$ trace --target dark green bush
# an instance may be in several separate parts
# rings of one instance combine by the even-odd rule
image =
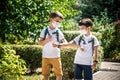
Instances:
[[[115,56],[110,54],[114,54],[110,52],[112,52],[112,50],[116,47],[112,45],[117,41],[113,42],[114,37],[113,32],[114,34],[114,24],[112,23],[110,18],[108,18],[107,10],[104,11],[106,12],[101,12],[101,18],[98,17],[100,16],[93,16],[94,25],[93,26],[92,30],[96,32],[98,32],[102,34],[102,36],[101,43],[102,41],[101,46],[103,47],[104,53],[104,58],[111,58],[113,56]],[[119,44],[118,42],[117,44]]]

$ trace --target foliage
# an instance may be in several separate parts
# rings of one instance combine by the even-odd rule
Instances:
[[[24,39],[24,37],[22,37],[22,36],[18,34],[17,36],[13,34],[6,34],[5,36],[6,38],[6,42],[5,40],[4,44],[32,44],[30,45],[34,44],[38,44],[35,42],[34,42],[32,38]]]
[[[103,48],[104,52],[104,57],[106,58],[107,57],[111,57],[107,54],[110,54],[111,51],[110,48],[112,45],[111,44],[114,38],[114,34],[113,36],[114,30],[114,25],[112,22],[110,25],[111,19],[110,20],[107,16],[107,12],[106,11],[101,13],[102,18],[98,18],[98,16],[93,16],[94,23],[93,27],[93,31],[98,32],[102,34],[101,45],[104,49]]]
[[[120,48],[119,50],[120,44],[120,34],[119,36],[120,32],[120,22],[116,22],[115,26],[115,30],[113,34],[114,37],[112,41],[109,49],[110,53],[105,57],[109,58],[113,58],[111,59],[115,61],[120,61]]]
[[[67,20],[69,19],[65,20],[63,20],[62,25],[64,25],[59,28],[62,30],[68,31],[67,30],[69,31],[72,30],[72,31],[77,29],[78,24],[77,24],[76,20],[72,19]]]
[[[9,34],[15,36],[15,38],[19,38],[19,36],[21,36],[25,39],[32,38],[33,42],[35,42],[37,38],[38,39],[41,29],[42,29],[47,26],[48,26],[49,22],[49,16],[52,11],[59,11],[64,14],[65,18],[74,16],[75,15],[79,13],[69,5],[75,3],[76,0],[58,0],[5,0],[0,3],[1,4],[0,7],[1,11],[0,12],[0,40],[1,38],[2,42],[5,42],[7,38],[6,37],[5,35],[9,36]],[[15,42],[9,42],[12,43],[17,43]]]
[[[120,52],[119,48],[114,49],[116,50],[111,50],[113,51],[109,54],[110,58],[114,59],[112,60],[120,61]]]
[[[16,78],[16,79],[23,74],[25,74],[26,68],[26,64],[24,60],[23,62],[22,58],[21,60],[19,55],[14,55],[16,54],[15,50],[14,50],[7,46],[2,46],[4,47],[0,47],[1,48],[0,53],[1,53],[0,56],[0,78],[4,80],[8,80],[12,78]]]
[[[101,17],[100,13],[105,11],[103,10],[105,9],[109,10],[107,11],[108,15],[108,17],[112,19],[112,21],[117,21],[115,20],[120,19],[120,7],[119,9],[120,1],[118,0],[77,0],[76,4],[73,4],[73,8],[78,10],[79,12],[79,9],[82,13],[82,14],[77,16],[76,19],[78,20],[82,18],[87,17],[92,18],[92,16],[99,16],[100,19]]]
[[[64,76],[63,74],[63,80],[69,79],[75,77],[73,76],[75,74],[73,74],[72,73],[72,77],[71,75],[70,77],[71,73],[75,72],[74,71],[74,59],[76,51],[76,49],[72,48],[74,49],[70,48],[62,48],[61,51],[61,57],[62,61],[61,59],[62,63],[63,71]]]

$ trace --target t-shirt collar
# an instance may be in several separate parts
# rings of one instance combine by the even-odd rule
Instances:
[[[50,28],[50,26],[48,26],[48,30],[50,31],[55,31],[59,29],[57,28],[56,28],[52,30]]]
[[[92,33],[89,33],[91,34],[87,36],[83,35],[84,38],[91,38],[92,37]]]

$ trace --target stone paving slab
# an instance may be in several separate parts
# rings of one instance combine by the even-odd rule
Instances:
[[[93,80],[120,80],[120,63],[112,62],[102,62],[100,69],[101,70],[93,74]]]
[[[101,66],[100,67],[101,70],[105,70],[103,69],[110,70],[120,70],[120,63],[116,62],[102,62]]]
[[[120,80],[120,71],[100,71],[98,72],[94,75],[93,80]]]

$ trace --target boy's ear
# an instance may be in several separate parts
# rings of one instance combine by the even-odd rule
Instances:
[[[92,29],[90,25],[88,28],[90,31]]]
[[[87,27],[90,29],[91,29],[91,26]]]

